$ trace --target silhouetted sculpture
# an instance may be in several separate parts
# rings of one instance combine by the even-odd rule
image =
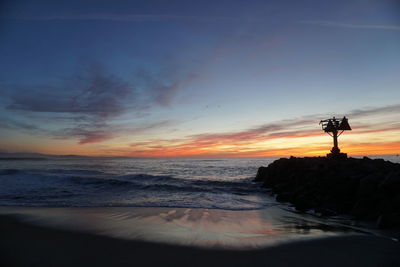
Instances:
[[[331,136],[333,137],[334,146],[332,147],[331,152],[332,153],[327,154],[327,157],[342,158],[347,158],[347,154],[345,153],[340,153],[340,150],[338,146],[338,136],[339,136],[346,130],[352,130],[350,126],[346,117],[343,117],[343,119],[339,120],[334,117],[333,118],[319,121],[321,125],[322,123],[322,129]]]

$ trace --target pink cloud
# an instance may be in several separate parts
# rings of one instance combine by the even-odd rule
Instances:
[[[86,144],[100,142],[111,139],[116,137],[115,135],[107,134],[89,134],[85,136],[79,142],[79,144],[83,145]]]

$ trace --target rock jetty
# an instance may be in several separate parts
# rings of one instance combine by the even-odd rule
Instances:
[[[361,159],[351,158],[340,159],[321,157],[309,157],[301,158],[292,157],[276,160],[267,167],[259,167],[255,181],[262,182],[262,186],[271,189],[278,201],[292,203],[296,209],[302,211],[313,210],[317,213],[328,216],[342,214],[352,215],[359,219],[376,221],[379,227],[400,227],[400,164],[393,163],[382,159],[372,159],[365,157]]]

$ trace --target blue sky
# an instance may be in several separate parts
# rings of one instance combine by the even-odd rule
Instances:
[[[356,110],[380,110],[399,106],[400,63],[400,5],[398,1],[359,0],[355,1],[3,1],[0,7],[0,110],[1,135],[0,149],[6,151],[29,151],[64,154],[114,154],[151,156],[152,151],[147,145],[138,151],[131,149],[139,144],[157,143],[166,148],[191,141],[200,135],[209,134],[241,133],[268,124],[282,124],[286,120],[300,120],[304,117],[313,117],[316,121],[334,115],[350,114]],[[232,149],[225,153],[226,143],[221,147],[216,146],[211,150],[217,155],[234,154]],[[391,125],[397,123],[393,112],[384,118]],[[398,143],[399,139],[388,136],[388,142]],[[268,144],[263,144],[262,151],[268,156]]]

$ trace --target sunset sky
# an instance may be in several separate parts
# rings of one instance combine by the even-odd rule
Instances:
[[[350,155],[400,154],[400,1],[392,0],[235,1],[172,1],[101,1],[78,0],[60,1],[26,1],[12,0],[0,2],[0,152],[34,152],[52,154],[62,154],[155,157],[242,157],[323,155],[329,152],[333,142],[317,123],[324,118],[347,116],[354,131],[345,132],[339,139],[339,147]]]

